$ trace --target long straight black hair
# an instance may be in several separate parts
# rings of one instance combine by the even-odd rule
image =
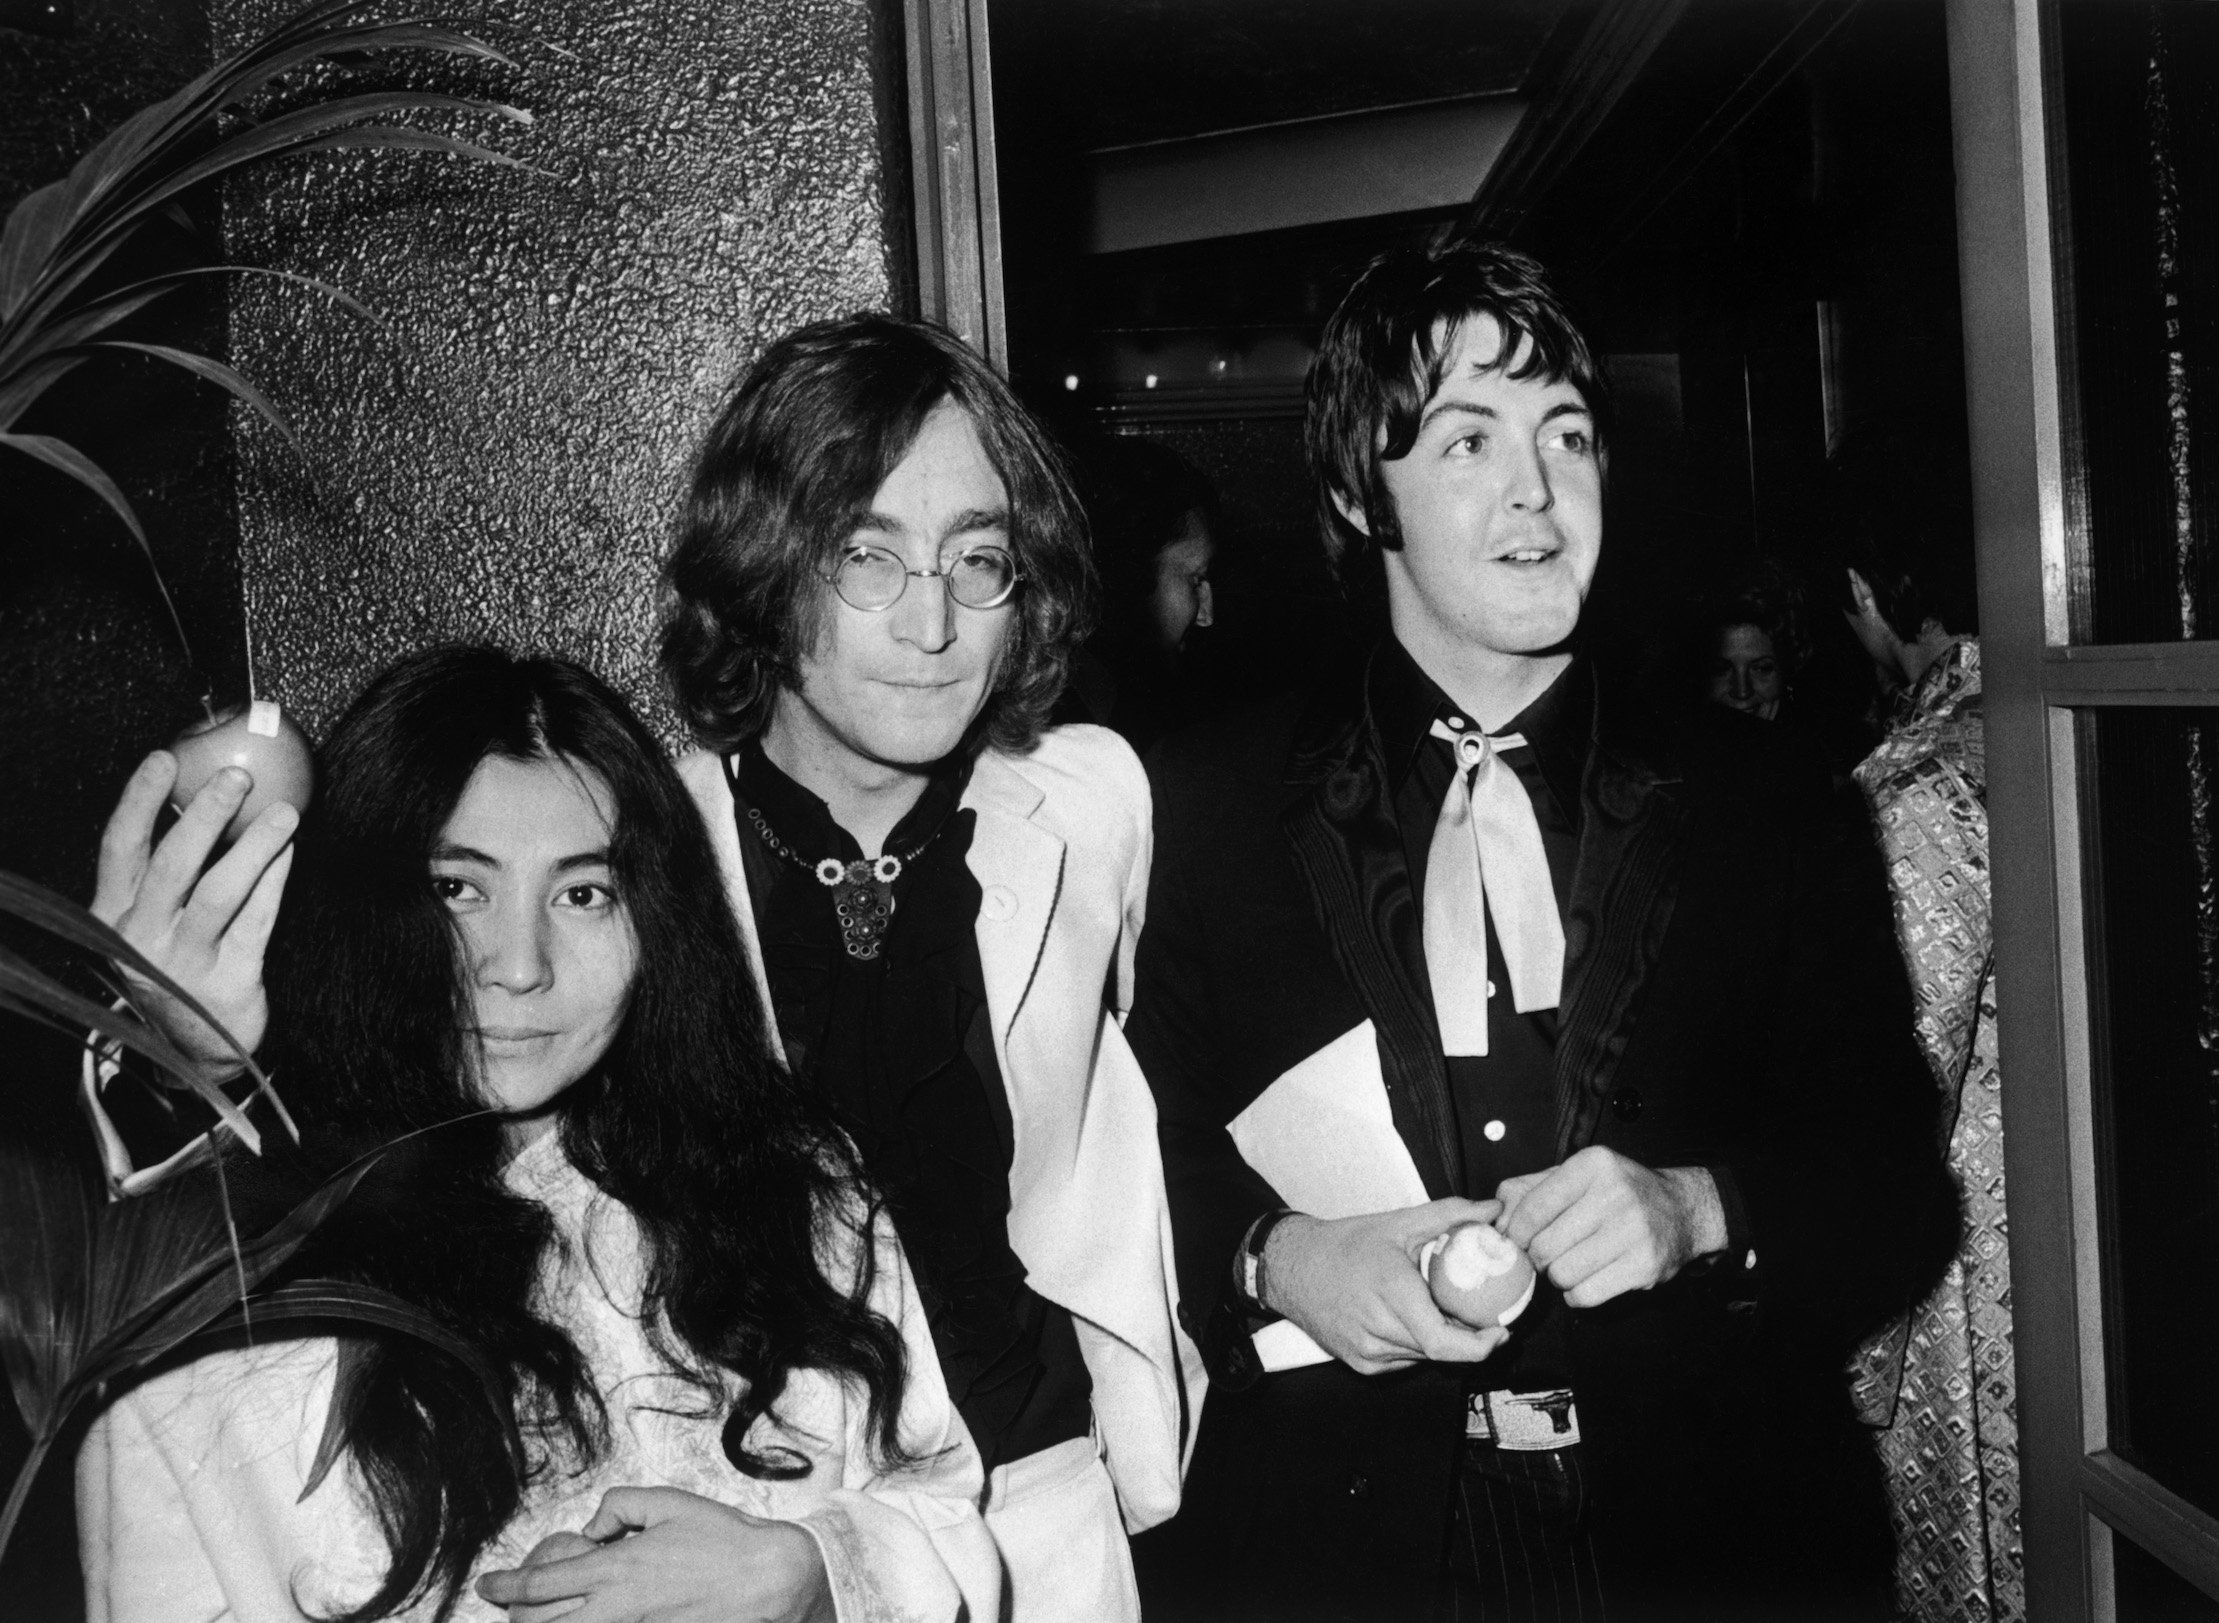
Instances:
[[[267,957],[275,1064],[322,1170],[413,1132],[314,1239],[295,1271],[368,1283],[399,1295],[478,1348],[499,1374],[528,1450],[515,1458],[479,1379],[448,1355],[403,1335],[349,1345],[335,1399],[353,1461],[392,1553],[384,1585],[346,1618],[376,1619],[431,1595],[445,1618],[480,1551],[513,1517],[535,1475],[589,1466],[607,1443],[593,1373],[563,1330],[534,1310],[534,1291],[555,1232],[549,1211],[503,1184],[504,1136],[475,1093],[471,990],[453,921],[429,883],[432,851],[478,765],[488,757],[557,761],[597,779],[613,809],[610,879],[639,945],[628,1009],[605,1057],[557,1101],[561,1146],[576,1167],[635,1214],[644,1243],[645,1322],[675,1366],[697,1377],[715,1413],[727,1370],[746,1384],[723,1429],[728,1456],[747,1474],[783,1478],[807,1470],[789,1450],[749,1447],[749,1427],[774,1408],[792,1371],[806,1366],[853,1380],[866,1393],[872,1442],[888,1464],[901,1463],[902,1339],[867,1303],[874,1255],[860,1174],[843,1136],[776,1062],[712,849],[692,801],[657,743],[618,696],[578,665],[462,646],[408,657],[374,680],[334,729],[325,751],[323,789],[303,824],[289,893]],[[828,1280],[824,1259],[853,1256],[852,1277]]]

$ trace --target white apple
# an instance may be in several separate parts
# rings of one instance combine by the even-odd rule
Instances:
[[[1536,1284],[1536,1273],[1525,1252],[1487,1223],[1473,1222],[1457,1226],[1429,1242],[1420,1255],[1421,1274],[1427,1279],[1433,1298],[1444,1313],[1476,1329],[1511,1324],[1530,1303]]]
[[[253,780],[250,792],[223,834],[225,840],[235,839],[266,806],[281,800],[304,812],[312,795],[314,783],[313,752],[307,738],[273,700],[255,700],[251,705],[229,708],[189,727],[168,748],[179,764],[170,800],[180,812],[218,772],[233,765],[246,771]]]

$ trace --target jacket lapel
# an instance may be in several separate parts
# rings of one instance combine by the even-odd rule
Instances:
[[[702,816],[725,886],[731,910],[739,931],[765,1022],[768,1045],[783,1068],[788,1061],[771,1012],[774,1007],[738,839],[736,810],[725,760],[709,752],[695,748],[678,761],[678,771]]]
[[[1454,1194],[1462,1189],[1462,1158],[1450,1103],[1446,1066],[1428,991],[1413,982],[1406,965],[1422,961],[1420,918],[1389,799],[1387,773],[1369,711],[1369,659],[1354,681],[1338,684],[1301,720],[1290,757],[1289,781],[1299,790],[1280,822],[1339,968],[1374,1022],[1392,1119],[1432,1199]]]
[[[982,899],[976,933],[989,1010],[998,1038],[1007,1043],[1037,972],[1060,890],[1065,854],[1064,840],[1031,820],[1044,798],[1043,792],[992,751],[985,751],[977,761],[962,802],[978,819],[966,862],[981,887]]]
[[[1630,733],[1619,735],[1602,702],[1599,682],[1594,736],[1581,789],[1581,830],[1566,922],[1566,972],[1554,1066],[1558,1160],[1591,1143],[1675,906],[1689,815],[1684,786],[1660,741]]]

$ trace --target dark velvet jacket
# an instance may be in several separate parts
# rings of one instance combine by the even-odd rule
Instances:
[[[1879,861],[1863,811],[1780,731],[1724,712],[1669,723],[1624,705],[1598,680],[1585,758],[1543,762],[1555,791],[1581,803],[1554,1074],[1558,1158],[1597,1143],[1649,1166],[1703,1165],[1716,1170],[1734,1245],[1662,1286],[1573,1315],[1569,1341],[1612,1616],[1853,1615],[1885,1585],[1887,1532],[1878,1476],[1840,1374],[1851,1347],[1939,1274],[1954,1233],[1954,1200],[1932,1142],[1933,1085],[1918,1054]],[[1151,759],[1157,846],[1129,1037],[1156,1093],[1183,1308],[1213,1378],[1181,1517],[1139,1550],[1148,1616],[1415,1619],[1429,1615],[1472,1371],[1434,1365],[1367,1379],[1336,1363],[1262,1376],[1233,1287],[1233,1254],[1252,1219],[1282,1202],[1239,1158],[1225,1125],[1281,1073],[1368,1018],[1374,1023],[1393,1119],[1431,1195],[1494,1193],[1464,1186],[1456,1122],[1417,939],[1421,925],[1368,701],[1368,659],[1302,702],[1237,714],[1166,742]]]

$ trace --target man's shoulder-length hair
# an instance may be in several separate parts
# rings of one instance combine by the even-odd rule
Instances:
[[[936,324],[869,312],[806,326],[775,342],[746,372],[706,433],[663,577],[661,663],[691,729],[704,748],[727,754],[764,730],[780,687],[799,683],[799,664],[820,633],[833,561],[934,410],[946,401],[965,412],[1007,495],[1009,544],[1022,578],[1014,600],[1016,621],[975,735],[988,745],[1019,753],[1032,747],[1064,685],[1076,645],[1091,627],[1096,588],[1084,521],[1060,455],[1002,380],[963,341]]]
[[[1567,382],[1580,391],[1594,421],[1597,450],[1606,445],[1610,407],[1607,384],[1584,333],[1537,260],[1499,244],[1452,237],[1431,244],[1394,250],[1371,261],[1328,321],[1307,378],[1306,448],[1328,560],[1345,590],[1362,597],[1376,591],[1381,551],[1400,549],[1401,529],[1382,474],[1382,463],[1408,455],[1465,322],[1491,317],[1502,335],[1505,360],[1526,352],[1508,376]],[[1343,503],[1364,517],[1362,528],[1343,513]]]

